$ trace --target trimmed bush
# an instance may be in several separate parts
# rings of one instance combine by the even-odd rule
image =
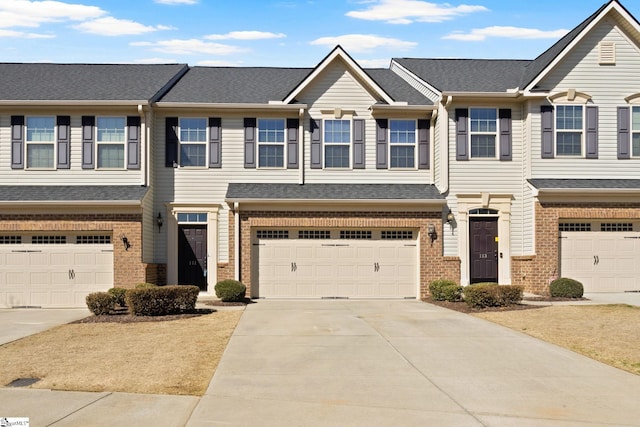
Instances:
[[[119,305],[120,307],[124,307],[126,306],[125,297],[126,289],[117,287],[116,287],[108,289],[108,293],[112,295],[115,304]]]
[[[499,285],[495,283],[480,283],[464,287],[464,300],[470,307],[477,308],[493,307],[506,306],[519,303],[522,299],[523,295],[523,287],[512,285]]]
[[[95,292],[87,295],[86,299],[86,303],[89,310],[95,315],[102,315],[109,314],[115,307],[115,302],[114,298],[111,293],[105,292]]]
[[[447,301],[454,302],[462,300],[462,292],[463,288],[454,282],[450,280],[433,280],[429,285],[429,290],[432,297],[435,301]]]
[[[582,283],[576,280],[568,278],[559,278],[550,283],[550,293],[551,297],[577,298],[581,298],[583,296],[584,290]]]
[[[224,302],[240,302],[244,301],[246,292],[246,286],[240,282],[235,280],[228,279],[216,283],[215,288],[216,296]]]
[[[176,314],[186,311],[194,310],[199,291],[198,286],[190,286],[177,285],[158,287],[159,286],[135,288],[127,290],[125,300],[131,314],[138,316],[158,316]]]
[[[136,284],[135,287],[136,289],[147,288],[154,288],[158,287],[157,285],[150,283],[138,283],[140,284]]]

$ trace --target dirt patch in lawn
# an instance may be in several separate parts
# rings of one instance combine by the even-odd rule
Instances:
[[[549,306],[535,310],[471,313],[476,316],[508,327],[543,340],[566,348],[594,359],[640,376],[640,307],[624,305],[586,305],[584,306]]]
[[[89,323],[78,323],[63,325],[0,347],[0,386],[4,386],[19,378],[41,378],[32,388],[85,391],[113,391],[139,393],[192,395],[203,395],[242,313],[242,310],[222,310],[203,315],[188,316],[182,315],[172,320],[155,318],[150,321],[125,322],[124,317],[119,321],[100,322],[95,319]]]

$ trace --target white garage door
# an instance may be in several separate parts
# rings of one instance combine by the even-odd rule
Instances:
[[[636,291],[640,290],[640,232],[616,232],[589,231],[585,232],[560,232],[561,268],[561,276],[576,279],[583,283],[585,292],[613,292]]]
[[[113,284],[113,249],[110,236],[95,236],[0,236],[0,266],[0,306],[11,307],[29,306],[42,307],[86,307],[85,296],[92,292],[108,290]]]
[[[306,230],[288,233],[296,237],[312,236],[316,238],[284,238],[283,232],[269,236],[277,238],[259,238],[256,245],[258,258],[258,297],[270,298],[416,298],[418,293],[418,247],[414,231],[373,231]]]

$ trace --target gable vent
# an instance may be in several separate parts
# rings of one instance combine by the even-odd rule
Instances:
[[[599,47],[599,65],[608,65],[615,64],[616,59],[615,56],[615,43],[611,42],[600,42]]]

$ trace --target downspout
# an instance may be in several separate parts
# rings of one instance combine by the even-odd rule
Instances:
[[[234,250],[235,254],[234,273],[234,279],[240,282],[240,222],[239,207],[239,203],[235,202],[233,205],[234,213]]]
[[[442,155],[441,168],[441,174],[442,178],[440,191],[442,195],[449,191],[449,146],[450,142],[449,127],[449,114],[448,109],[454,98],[450,95],[445,95],[441,101],[442,115],[440,123],[441,128],[440,131],[440,143],[445,146],[441,148]]]
[[[437,160],[435,158],[435,126],[436,120],[438,116],[438,110],[433,110],[430,120],[430,127],[429,131],[430,133],[429,137],[431,142],[429,150],[430,150],[429,157],[431,159],[430,172],[430,183],[435,184],[435,165]]]
[[[304,121],[303,123],[304,115],[304,109],[300,107],[299,112],[299,118],[298,141],[299,141],[298,146],[299,179],[299,184],[302,185],[305,183],[305,176],[304,145],[304,140],[305,142],[304,133]]]

